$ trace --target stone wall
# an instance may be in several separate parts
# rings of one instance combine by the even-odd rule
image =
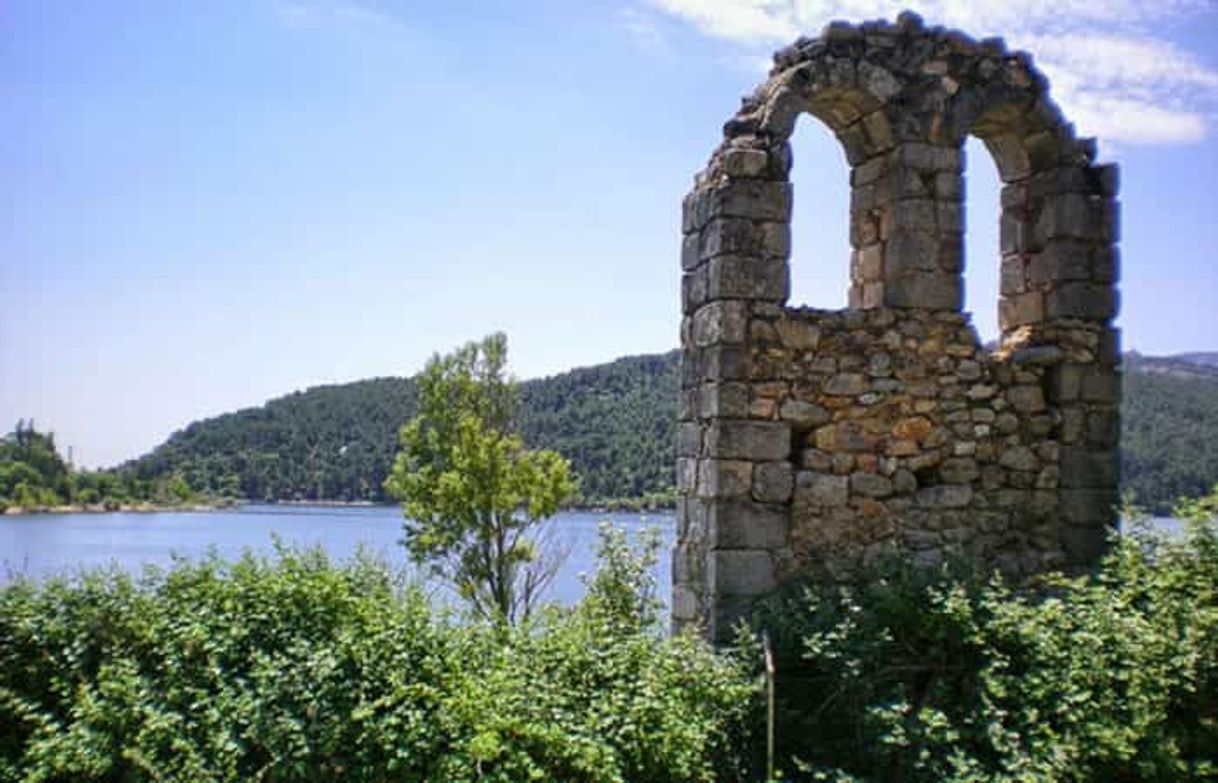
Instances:
[[[684,202],[682,269],[682,398],[678,445],[678,540],[674,560],[674,624],[700,623],[711,638],[722,638],[749,604],[785,580],[802,576],[841,581],[875,559],[896,553],[928,567],[957,555],[1017,578],[1047,569],[1084,567],[1100,555],[1117,500],[1118,344],[1111,322],[1116,310],[1116,168],[1094,164],[1095,142],[1077,139],[1047,94],[1047,85],[1023,53],[1008,53],[998,39],[977,42],[904,13],[896,23],[831,24],[818,39],[804,39],[776,54],[772,74],[725,126],[725,137]],[[789,307],[791,132],[804,112],[827,124],[842,143],[851,167],[851,308],[841,312]],[[961,310],[963,143],[968,134],[983,139],[1002,175],[1000,346],[987,351]]]

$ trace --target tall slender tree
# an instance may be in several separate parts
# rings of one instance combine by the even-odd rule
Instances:
[[[516,383],[506,374],[507,342],[505,335],[497,333],[429,361],[418,381],[419,413],[400,430],[400,450],[384,487],[391,495],[401,500],[404,516],[404,544],[415,561],[450,580],[478,614],[511,623],[528,616],[545,584],[552,580],[556,566],[542,555],[536,541],[539,523],[554,514],[574,490],[569,463],[555,451],[525,449],[515,427],[520,394]]]

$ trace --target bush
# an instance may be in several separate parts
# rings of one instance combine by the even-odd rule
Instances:
[[[45,583],[17,582],[0,590],[0,781],[236,781],[525,781],[704,781],[731,767],[753,688],[741,665],[689,637],[665,638],[647,600],[622,601],[619,588],[628,584],[645,597],[648,581],[619,535],[607,536],[605,561],[582,605],[568,610],[551,609],[520,629],[454,619],[434,611],[422,591],[393,577],[383,564],[365,557],[335,567],[318,551],[280,550],[272,560],[249,555],[232,565],[213,558],[134,578],[116,571],[89,573]]]
[[[1217,494],[1176,511],[1192,519],[1184,536],[1171,540],[1143,533],[1114,539],[1110,553],[1094,574],[1081,578],[1048,577],[1031,589],[1016,590],[996,579],[981,581],[945,571],[925,575],[897,565],[873,574],[868,586],[832,593],[812,590],[778,599],[760,611],[757,622],[770,628],[784,661],[778,683],[782,720],[779,735],[786,758],[810,779],[843,781],[1010,782],[1218,780],[1218,537],[1215,527]]]

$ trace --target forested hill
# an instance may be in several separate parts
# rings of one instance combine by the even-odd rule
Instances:
[[[380,486],[396,452],[396,430],[414,414],[415,390],[409,379],[383,378],[318,387],[273,400],[261,407],[243,410],[192,424],[150,454],[122,467],[147,479],[180,473],[195,490],[221,492],[253,499],[386,500]],[[529,446],[557,449],[571,460],[581,479],[584,502],[672,493],[679,353],[668,354],[633,357],[522,383],[521,429]],[[1218,370],[1205,354],[1158,358],[1129,354],[1126,364],[1123,430],[1124,482],[1144,505],[1162,513],[1176,496],[1204,494],[1218,479]]]
[[[272,400],[264,405],[193,423],[151,453],[119,468],[146,478],[178,473],[197,489],[261,500],[386,500],[381,485],[396,453],[398,428],[415,413],[415,388],[412,379],[381,378],[317,387]],[[665,354],[633,357],[522,383],[521,429],[528,446],[557,449],[571,460],[580,480],[584,502],[615,498],[635,498],[672,491],[678,362],[677,351]]]

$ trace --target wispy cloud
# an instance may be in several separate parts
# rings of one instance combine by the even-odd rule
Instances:
[[[1002,35],[1012,47],[1031,51],[1039,68],[1050,78],[1054,97],[1084,134],[1096,135],[1106,142],[1157,144],[1199,141],[1210,134],[1218,117],[1218,70],[1157,32],[1164,22],[1184,24],[1199,18],[1215,25],[1216,15],[1212,0],[927,0],[913,3],[885,0],[643,0],[656,10],[685,21],[708,35],[737,42],[747,50],[788,42],[801,33],[816,33],[832,19],[893,18],[902,9],[911,5],[931,23],[956,27],[979,37]]]

